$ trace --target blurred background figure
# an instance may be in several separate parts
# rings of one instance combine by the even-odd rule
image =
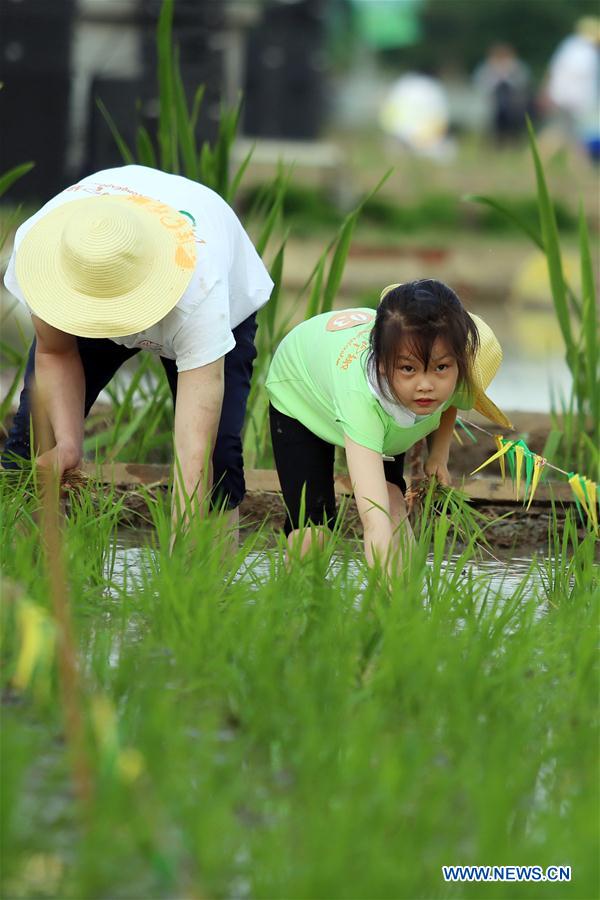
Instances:
[[[530,106],[531,81],[529,69],[518,57],[513,47],[506,43],[497,43],[490,47],[486,58],[476,69],[473,78],[475,87],[483,97],[486,107],[489,131],[496,143],[501,146],[511,142],[520,137],[525,128],[525,116]]]
[[[596,163],[600,161],[600,18],[588,16],[578,20],[574,32],[559,44],[550,61],[543,99],[552,124],[565,132],[568,137],[583,145],[591,158]]]
[[[448,139],[449,107],[446,92],[441,81],[428,75],[408,72],[394,82],[381,107],[380,114],[380,125],[386,133],[396,138],[407,148],[417,154],[443,160],[452,155],[453,143]]]

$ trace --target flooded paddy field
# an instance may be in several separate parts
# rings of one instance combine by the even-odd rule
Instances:
[[[84,484],[62,519],[43,519],[35,492],[3,477],[0,481],[2,601],[2,754],[0,803],[3,851],[1,895],[10,898],[249,898],[548,898],[581,900],[598,895],[598,576],[596,536],[573,509],[539,508],[483,509],[490,546],[482,549],[483,524],[462,510],[416,521],[417,542],[409,565],[392,577],[365,566],[349,507],[343,539],[286,564],[274,497],[253,495],[242,512],[242,543],[236,553],[218,515],[196,523],[172,545],[167,490],[157,490],[131,513],[132,495]],[[381,285],[427,275],[448,281],[496,331],[506,358],[492,393],[499,405],[522,414],[516,432],[541,453],[549,430],[534,413],[554,410],[573,385],[546,279],[540,277],[540,259],[520,242],[468,248],[453,235],[441,254],[420,234],[425,250],[354,248],[334,308],[375,304]],[[171,400],[155,374],[136,384],[131,369],[92,417],[85,447],[88,459],[166,462],[171,451]],[[255,381],[260,385],[283,319],[307,314],[295,292],[324,246],[315,246],[291,241],[273,334],[264,319]],[[480,885],[446,882],[443,866],[539,867],[537,880]],[[260,390],[252,398],[247,454],[253,466],[270,464]],[[493,452],[493,437],[453,449],[452,470],[467,474]],[[5,369],[6,413],[16,397],[26,343],[15,324],[14,350]],[[147,530],[122,529],[129,514]]]

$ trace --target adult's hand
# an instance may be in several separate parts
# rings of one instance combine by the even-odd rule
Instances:
[[[63,444],[59,444],[38,456],[36,461],[38,466],[48,470],[53,469],[60,480],[67,471],[77,468],[81,465],[82,457],[81,449],[79,449],[73,445]]]

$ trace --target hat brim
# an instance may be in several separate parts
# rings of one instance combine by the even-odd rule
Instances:
[[[76,214],[78,204],[101,203],[104,196],[71,201],[54,209],[33,225],[19,246],[16,256],[16,274],[19,285],[32,312],[46,323],[73,335],[93,338],[126,336],[145,330],[158,322],[173,309],[189,285],[195,268],[196,248],[188,220],[166,205],[144,198],[121,197],[105,194],[107,200],[130,204],[142,218],[152,241],[153,252],[144,278],[133,289],[115,296],[95,298],[74,288],[61,264],[60,243],[62,231],[68,220]],[[171,216],[167,229],[156,211],[161,208]],[[181,220],[181,227],[172,227],[177,218]],[[140,204],[142,198],[148,205]]]
[[[513,429],[514,427],[512,423],[502,411],[484,394],[480,394],[472,408],[494,423],[506,428]]]

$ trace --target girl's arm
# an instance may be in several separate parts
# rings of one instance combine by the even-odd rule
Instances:
[[[345,445],[348,468],[364,532],[364,549],[368,565],[372,566],[376,558],[390,570],[392,562],[390,557],[393,550],[393,529],[389,498],[381,454],[356,443],[345,435]]]
[[[424,467],[426,474],[435,476],[442,485],[450,485],[450,477],[447,465],[449,456],[450,445],[456,421],[457,411],[456,407],[450,407],[442,413],[438,429],[432,433],[429,455]]]

